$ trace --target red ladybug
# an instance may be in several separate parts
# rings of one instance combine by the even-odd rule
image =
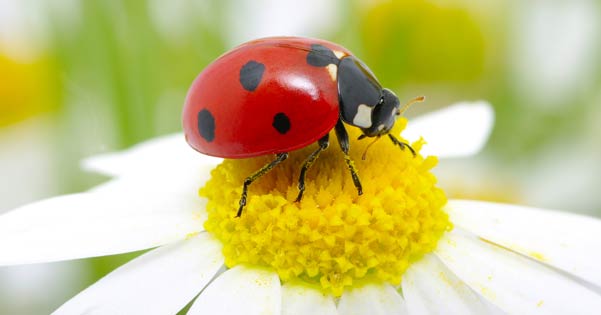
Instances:
[[[301,168],[297,201],[301,200],[304,190],[305,174],[320,153],[328,147],[330,130],[335,129],[338,140],[359,195],[363,193],[360,180],[348,154],[349,142],[345,124],[361,128],[364,137],[379,137],[387,134],[394,144],[414,150],[407,144],[399,141],[389,133],[401,112],[397,96],[391,91],[381,87],[371,70],[348,50],[341,46],[324,40],[295,37],[275,37],[255,40],[241,45],[224,54],[203,70],[195,80],[189,90],[183,112],[183,126],[187,141],[194,149],[204,154],[226,158],[246,158],[275,153],[275,159],[245,179],[237,216],[241,215],[242,210],[246,203],[247,189],[252,182],[286,159],[289,152],[317,142],[319,147],[308,156]]]

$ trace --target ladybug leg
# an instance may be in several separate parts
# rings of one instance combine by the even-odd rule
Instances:
[[[345,161],[350,172],[352,176],[353,182],[358,192],[358,196],[363,194],[362,187],[356,168],[348,153],[350,147],[348,134],[341,119],[339,119],[335,127],[336,136],[337,136],[340,147],[343,152],[345,157]]]
[[[388,135],[392,142],[396,145],[400,146],[400,147],[403,151],[406,147],[407,148],[410,150],[414,157],[416,156],[415,150],[407,143],[400,141],[393,136],[393,135],[389,133]]]
[[[306,173],[308,170],[319,156],[322,151],[328,148],[329,144],[329,134],[327,134],[317,141],[319,146],[315,151],[311,153],[303,163],[300,174],[298,185],[299,192],[295,202],[299,202],[302,198],[305,188],[305,183]]]
[[[275,159],[245,179],[243,187],[242,195],[239,204],[239,208],[236,217],[240,217],[243,209],[246,204],[248,186],[257,179],[267,173],[271,170],[276,166],[288,158],[288,153],[286,152],[277,154]]]

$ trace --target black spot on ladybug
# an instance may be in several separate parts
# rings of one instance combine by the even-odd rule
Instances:
[[[291,124],[289,119],[287,115],[283,113],[277,113],[274,117],[272,125],[280,134],[284,134],[288,132],[290,130]]]
[[[333,52],[333,51],[326,47],[322,45],[318,44],[313,44],[310,51],[307,56],[307,64],[318,67],[324,67],[330,64],[338,64],[339,60]]]
[[[311,50],[307,56],[307,63],[313,66],[318,67],[324,67],[330,64],[338,64],[338,59],[332,50],[325,46],[317,44],[311,45]]]
[[[240,70],[240,82],[243,87],[247,90],[251,92],[255,90],[258,86],[261,81],[263,74],[265,70],[265,65],[261,63],[251,60],[244,65]]]
[[[198,126],[199,134],[208,142],[213,142],[215,135],[215,121],[213,115],[206,109],[202,109],[198,114]]]

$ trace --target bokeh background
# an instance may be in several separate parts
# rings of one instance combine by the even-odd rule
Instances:
[[[247,40],[268,35],[300,35],[324,38],[346,46],[374,70],[383,85],[395,90],[402,100],[425,94],[428,102],[410,108],[409,118],[464,100],[489,100],[493,105],[497,120],[486,150],[474,157],[443,161],[437,169],[440,181],[450,197],[508,202],[601,216],[601,1],[592,0],[471,1],[309,0],[295,2],[271,0],[140,1],[64,0],[50,2],[27,0],[0,0],[0,213],[29,202],[49,196],[85,190],[107,179],[80,171],[79,162],[83,157],[124,148],[151,137],[180,131],[180,112],[187,89],[197,74],[221,53]],[[0,268],[0,314],[46,314],[103,275],[137,254],[37,265]]]

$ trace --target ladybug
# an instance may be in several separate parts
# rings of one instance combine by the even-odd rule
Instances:
[[[192,148],[203,154],[225,158],[247,158],[270,154],[276,155],[272,161],[245,179],[237,213],[239,218],[246,203],[248,185],[288,158],[288,152],[305,147],[316,142],[319,147],[306,158],[302,165],[298,185],[299,191],[296,201],[300,201],[303,195],[306,173],[321,152],[329,146],[329,132],[334,129],[358,194],[362,195],[362,186],[353,163],[349,156],[349,141],[345,124],[360,128],[363,134],[359,138],[388,136],[395,145],[413,150],[408,144],[400,141],[389,133],[396,120],[402,113],[397,96],[390,90],[382,87],[370,69],[344,47],[324,40],[296,37],[270,37],[247,42],[222,55],[202,71],[195,80],[187,94],[182,117],[186,140]]]

